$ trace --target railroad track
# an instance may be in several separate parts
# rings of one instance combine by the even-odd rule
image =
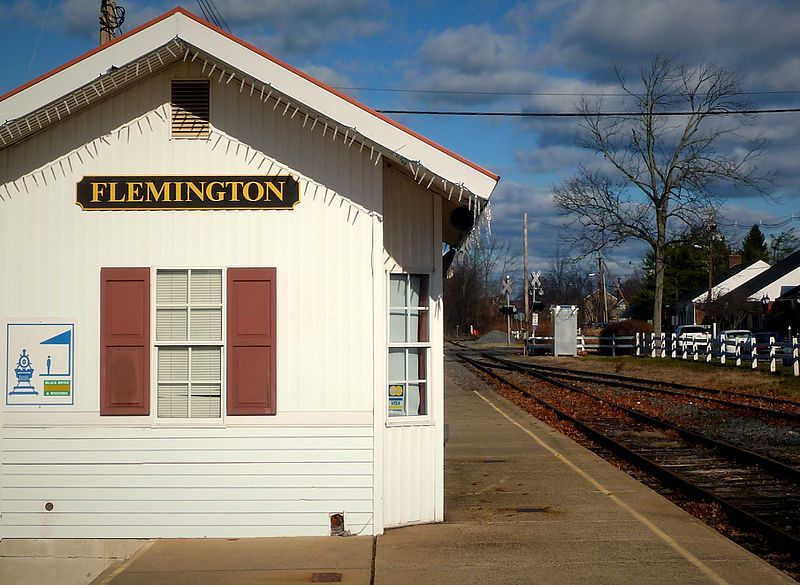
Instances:
[[[762,410],[770,414],[783,414],[789,418],[800,419],[800,402],[785,398],[761,394],[756,394],[731,390],[724,390],[698,386],[644,379],[605,372],[593,372],[560,367],[546,366],[539,364],[521,364],[517,362],[512,363],[536,368],[541,371],[581,377],[591,376],[594,380],[603,380],[613,382],[623,387],[645,387],[652,388],[656,391],[669,388],[669,392],[674,394],[676,390],[699,397],[724,404],[734,404],[752,407],[757,410]],[[771,404],[774,408],[761,407],[760,404]],[[727,396],[729,399],[721,399],[720,396]]]
[[[776,546],[783,548],[796,558],[800,552],[800,470],[745,449],[704,436],[675,424],[614,403],[587,390],[566,383],[549,374],[541,373],[532,374],[547,384],[524,388],[496,370],[509,368],[504,364],[487,364],[459,352],[458,357],[479,370],[552,411],[561,419],[569,420],[576,428],[597,443],[630,461],[667,483],[708,501],[716,502],[731,515],[766,537]]]
[[[488,352],[479,352],[483,357],[496,361],[511,369],[532,374],[543,373],[555,378],[591,383],[596,383],[643,392],[700,400],[723,406],[729,409],[767,417],[773,420],[779,419],[795,424],[800,420],[800,403],[784,398],[740,392],[650,380],[618,375],[602,372],[594,372],[547,366],[510,360]],[[774,405],[769,407],[763,404]]]
[[[528,370],[556,375],[561,378],[595,383],[602,381],[612,383],[617,387],[699,399],[733,408],[737,407],[755,413],[760,413],[773,418],[780,418],[792,421],[800,421],[800,402],[782,397],[713,388],[654,380],[650,380],[606,372],[588,371],[523,362],[503,358],[496,353],[478,352],[485,357]],[[462,349],[476,351],[461,343],[450,342]]]
[[[638,383],[620,382],[616,376],[594,376],[593,372],[548,367],[504,358],[495,353],[480,352],[476,353],[500,367],[532,376],[543,374],[563,380],[575,381],[580,385],[588,384],[595,388],[606,387],[601,391],[607,400],[619,402],[637,410],[676,420],[680,425],[693,428],[696,432],[752,450],[800,469],[800,404],[784,399],[777,409],[753,403],[757,395],[747,394],[741,400],[731,400],[738,395],[732,391],[727,393],[731,397],[719,398],[713,389],[682,385],[673,390],[667,383],[642,380]],[[628,380],[639,380],[631,377],[622,377]],[[679,389],[688,387],[692,391]]]

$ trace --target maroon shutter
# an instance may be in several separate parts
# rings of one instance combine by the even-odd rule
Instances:
[[[100,395],[100,415],[148,415],[150,411],[150,268],[101,268],[100,332],[101,346],[100,366],[101,370]]]
[[[227,276],[227,414],[232,415],[273,415],[276,411],[276,268],[228,268]]]

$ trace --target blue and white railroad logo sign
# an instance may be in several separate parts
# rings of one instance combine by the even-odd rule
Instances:
[[[26,355],[26,350],[23,349],[16,366],[14,370],[17,379],[17,383],[10,393],[11,395],[24,394],[39,394],[31,383],[34,370],[31,366],[30,356]]]
[[[52,405],[74,405],[74,324],[17,323],[19,324],[7,324],[6,404],[35,406]]]

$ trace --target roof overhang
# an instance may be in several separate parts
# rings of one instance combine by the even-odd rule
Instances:
[[[302,115],[312,124],[323,124],[352,143],[357,142],[375,152],[375,163],[382,156],[400,166],[422,186],[437,191],[449,200],[463,200],[478,212],[483,209],[499,179],[497,175],[450,151],[253,46],[178,8],[0,97],[0,149],[11,145],[77,111],[87,107],[181,60],[202,61],[204,73],[219,83],[233,84],[275,107],[280,106],[293,115]]]

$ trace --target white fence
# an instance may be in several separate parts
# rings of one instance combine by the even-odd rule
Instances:
[[[732,364],[738,367],[744,366],[756,370],[763,364],[772,373],[785,366],[792,368],[793,376],[800,376],[800,348],[797,337],[792,337],[790,343],[776,343],[775,338],[770,338],[768,343],[759,348],[754,340],[724,340],[718,339],[681,341],[673,334],[646,334],[636,333],[635,355],[643,356],[700,361],[711,363],[716,360],[721,364]]]
[[[770,338],[768,343],[761,345],[752,340],[679,340],[675,334],[663,334],[637,333],[633,336],[591,336],[579,335],[577,339],[577,348],[580,353],[600,353],[613,356],[625,354],[642,357],[678,359],[722,364],[753,369],[765,368],[770,372],[777,372],[785,367],[791,369],[794,376],[800,376],[800,348],[797,337],[793,337],[790,343],[777,343],[775,338]],[[536,337],[528,340],[528,349],[534,353],[544,353],[552,350],[552,336]]]

